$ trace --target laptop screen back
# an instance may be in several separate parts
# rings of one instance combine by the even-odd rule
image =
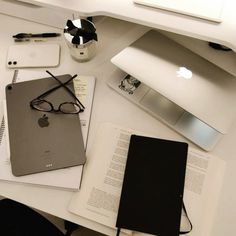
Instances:
[[[203,58],[170,39],[156,31],[150,31],[131,45],[123,50],[112,58],[112,62],[124,71],[141,81],[176,104],[181,107],[221,133],[226,133],[231,124],[235,120],[236,114],[236,108],[234,104],[236,97],[236,79],[231,75]]]

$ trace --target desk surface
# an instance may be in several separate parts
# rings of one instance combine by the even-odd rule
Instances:
[[[181,34],[208,41],[216,42],[227,46],[236,51],[235,31],[236,19],[235,17],[236,1],[232,0],[227,0],[225,1],[222,13],[222,23],[214,23],[210,21],[200,19],[158,9],[151,8],[135,4],[132,0],[67,0],[65,5],[65,0],[25,0],[23,1],[38,4],[43,6],[47,6],[73,11],[78,11],[80,15],[86,16],[103,15],[108,16],[144,25],[151,27]],[[214,1],[213,2],[212,7],[214,7]]]
[[[55,39],[51,39],[61,44],[61,56],[60,67],[49,69],[56,74],[65,73],[77,73],[87,75],[93,75],[97,77],[95,94],[87,149],[91,150],[96,132],[100,124],[104,122],[110,122],[124,126],[133,129],[151,133],[162,138],[167,138],[182,141],[188,141],[167,127],[138,108],[124,98],[117,94],[106,85],[106,81],[111,76],[115,69],[115,66],[111,64],[110,59],[119,51],[141,36],[148,29],[145,27],[110,18],[97,18],[96,22],[99,41],[98,40],[97,56],[90,61],[85,63],[78,63],[71,59],[63,38]],[[0,195],[11,198],[28,205],[62,218],[67,219],[103,233],[108,234],[115,233],[110,229],[68,212],[67,207],[73,193],[68,191],[10,183],[0,181]],[[236,136],[236,122],[230,131],[218,144],[211,153],[220,157],[226,161],[227,166],[216,219],[214,224],[213,235],[216,236],[226,235],[231,236],[235,235],[236,229],[235,221],[236,215],[236,190],[233,186],[236,178],[236,162],[235,158],[236,154],[235,144]],[[6,56],[8,47],[14,43],[11,36],[20,31],[31,32],[45,32],[47,31],[60,32],[60,30],[46,26],[18,19],[4,15],[0,15],[0,26],[2,30],[0,36],[0,69],[1,73],[0,88],[0,98],[4,99],[4,87],[11,79],[13,74],[12,70],[6,68]],[[197,147],[190,143],[190,146]]]

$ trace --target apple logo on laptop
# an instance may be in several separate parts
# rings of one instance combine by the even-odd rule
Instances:
[[[43,128],[44,127],[50,126],[49,125],[48,117],[45,113],[43,116],[38,119],[38,122],[39,126]]]
[[[180,77],[186,79],[191,79],[192,78],[192,74],[191,70],[190,70],[185,67],[178,67],[180,68],[176,71],[177,77]]]

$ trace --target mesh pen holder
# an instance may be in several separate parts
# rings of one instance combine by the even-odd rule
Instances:
[[[94,25],[91,21],[84,19],[78,19],[73,21],[69,20],[68,19],[66,26],[64,30],[64,37],[69,48],[71,56],[76,60],[80,62],[88,61],[89,60],[94,57],[96,53],[96,49],[97,39],[96,29]]]

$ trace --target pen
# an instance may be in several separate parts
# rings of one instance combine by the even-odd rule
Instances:
[[[15,37],[14,42],[18,42],[16,43],[21,42],[30,42],[31,41],[30,38],[16,38]],[[35,40],[31,40],[34,42],[46,42],[46,39],[33,39]]]
[[[27,38],[41,38],[52,37],[56,37],[60,36],[60,33],[43,33],[39,34],[25,33],[18,33],[18,34],[11,36],[14,38],[20,39]]]

